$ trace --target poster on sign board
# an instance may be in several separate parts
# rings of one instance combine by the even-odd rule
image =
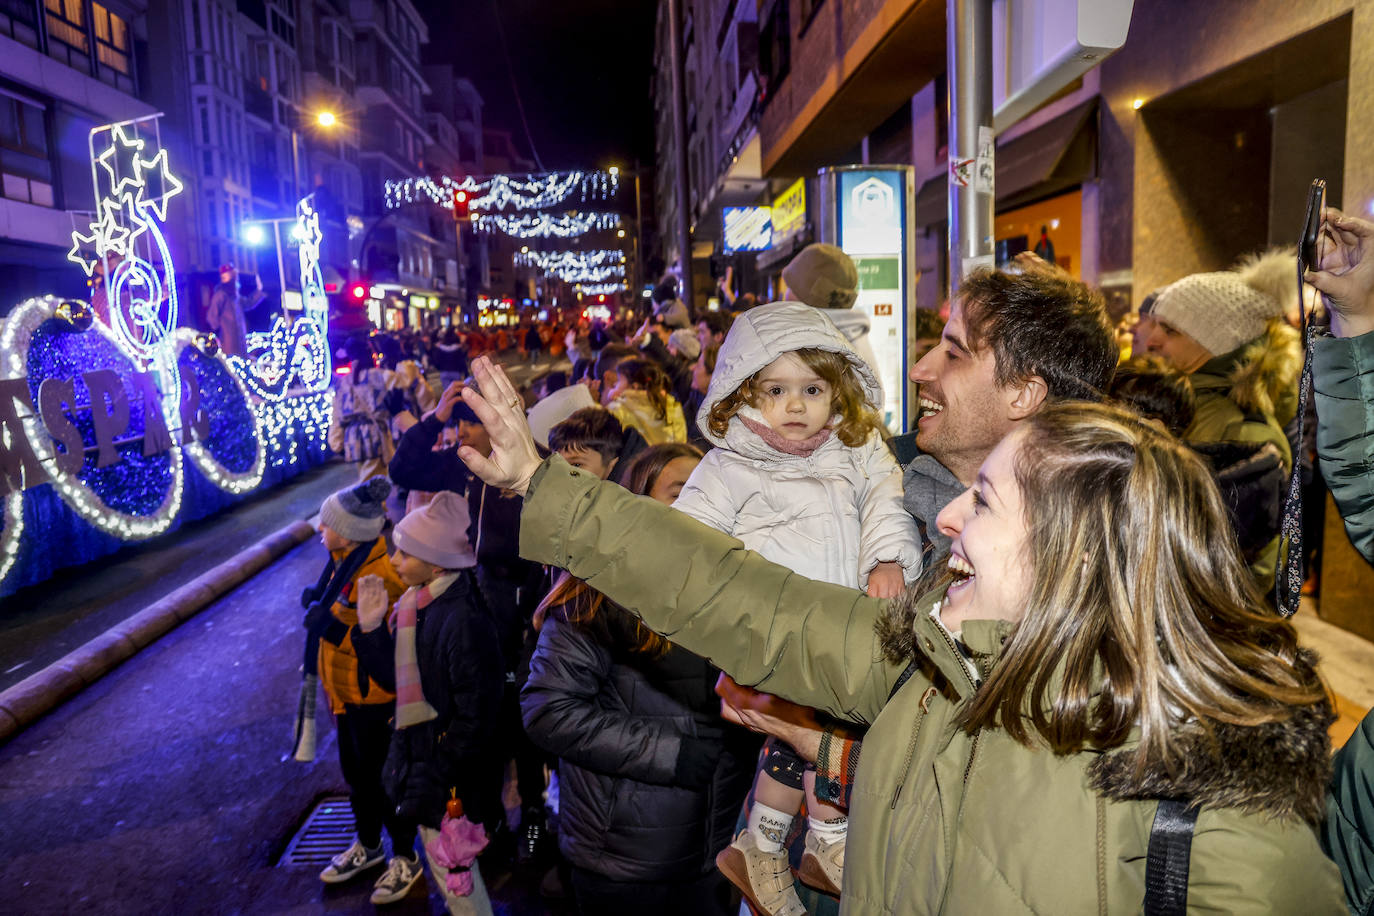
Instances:
[[[859,276],[859,293],[854,309],[864,311],[870,318],[869,340],[878,364],[873,367],[884,390],[883,422],[891,431],[902,432],[906,415],[905,352],[906,330],[905,323],[907,239],[906,173],[897,169],[848,169],[835,171],[838,245],[854,260]]]

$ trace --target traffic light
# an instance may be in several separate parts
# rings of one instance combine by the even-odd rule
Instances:
[[[355,282],[349,286],[349,298],[352,303],[359,304],[366,298],[367,292],[367,288],[365,284],[360,282]]]
[[[454,189],[452,198],[453,204],[454,218],[457,220],[467,219],[469,216],[469,204],[470,196],[468,191],[461,189]]]

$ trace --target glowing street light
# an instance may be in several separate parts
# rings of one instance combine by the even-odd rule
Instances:
[[[250,224],[244,227],[242,234],[244,241],[249,245],[255,247],[262,245],[265,241],[265,232],[263,226],[256,224]]]
[[[337,122],[337,117],[333,112],[326,110],[318,112],[316,119],[319,126],[328,128],[334,126]]]

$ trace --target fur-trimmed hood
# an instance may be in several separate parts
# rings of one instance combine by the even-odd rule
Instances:
[[[1176,739],[1182,768],[1173,776],[1160,764],[1149,766],[1143,774],[1134,773],[1134,755],[1122,748],[1100,754],[1087,768],[1091,786],[1113,801],[1184,798],[1211,808],[1231,808],[1281,819],[1300,819],[1314,827],[1324,818],[1325,790],[1331,772],[1329,727],[1336,717],[1326,699],[1318,704],[1300,708],[1286,721],[1250,727],[1213,723],[1210,737],[1199,728]],[[939,578],[933,575],[914,584],[901,599],[892,601],[876,627],[884,657],[897,664],[917,657],[916,620],[930,613],[934,603],[930,585]],[[973,661],[985,679],[1000,655],[1000,645],[969,645]],[[1316,681],[1316,654],[1305,649],[1298,651],[1297,667],[1306,680]],[[978,628],[999,642],[1010,634],[1011,625],[999,620],[993,628]]]
[[[1298,381],[1302,366],[1302,350],[1299,332],[1279,318],[1270,322],[1263,334],[1231,353],[1217,357],[1203,366],[1194,377],[1195,390],[1211,387],[1221,390],[1246,414],[1273,417],[1282,428],[1296,415]],[[1224,380],[1224,384],[1211,382],[1215,377]]]

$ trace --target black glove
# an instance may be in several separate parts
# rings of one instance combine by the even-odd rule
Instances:
[[[674,782],[681,788],[698,789],[706,787],[711,781],[715,773],[716,766],[722,754],[722,746],[719,740],[708,740],[687,736],[681,736],[679,751],[675,765]]]
[[[350,628],[333,615],[331,611],[316,601],[310,605],[304,617],[303,626],[311,634],[338,647],[347,634]]]
[[[321,596],[321,590],[314,586],[308,586],[303,589],[301,596],[301,607],[308,608],[312,604],[319,600]]]

